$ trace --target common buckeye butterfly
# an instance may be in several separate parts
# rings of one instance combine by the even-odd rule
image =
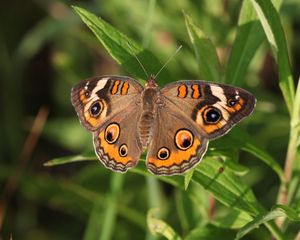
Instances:
[[[160,89],[157,84],[154,75],[150,77],[144,87],[132,78],[123,76],[103,76],[90,78],[81,82],[71,89],[71,100],[82,125],[93,134],[94,148],[99,160],[109,169],[123,173],[137,164],[143,151],[147,150],[146,164],[149,171],[156,175],[168,175],[181,174],[195,166],[200,162],[207,149],[209,140],[219,137],[227,133],[233,126],[251,113],[255,107],[256,99],[252,94],[243,89],[223,84],[210,83],[196,80],[179,81],[171,83]]]

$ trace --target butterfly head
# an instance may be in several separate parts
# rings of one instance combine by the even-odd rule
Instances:
[[[155,75],[153,75],[151,74],[149,79],[148,80],[145,85],[146,88],[156,88],[158,87],[158,83],[157,85]]]

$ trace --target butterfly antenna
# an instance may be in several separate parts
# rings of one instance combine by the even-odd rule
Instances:
[[[129,43],[128,41],[127,44],[130,49],[132,54],[135,58],[143,70],[146,76],[147,79],[149,76],[149,75],[145,68],[134,52],[132,48]]]
[[[158,78],[157,77],[159,74],[166,66],[175,56],[176,54],[177,56],[177,53],[181,50],[182,46],[181,44],[177,49],[169,58],[157,73],[154,78]]]

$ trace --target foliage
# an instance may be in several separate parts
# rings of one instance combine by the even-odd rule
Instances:
[[[49,16],[45,16],[25,34],[19,44],[4,39],[0,39],[2,52],[4,88],[15,97],[14,102],[4,93],[5,113],[3,135],[7,140],[1,144],[4,160],[0,168],[1,183],[5,187],[1,197],[1,233],[6,240],[12,233],[12,238],[39,239],[162,239],[270,239],[271,234],[275,239],[300,239],[300,85],[295,67],[299,60],[293,52],[300,48],[296,40],[300,35],[299,29],[293,29],[293,23],[300,20],[296,10],[300,10],[300,3],[292,0],[249,0],[224,2],[220,0],[212,1],[179,1],[171,5],[164,1],[98,1],[80,4],[85,7],[73,6],[73,10],[63,2],[57,2],[53,0],[46,7]],[[258,100],[254,114],[225,136],[210,143],[209,149],[200,165],[183,176],[163,177],[152,176],[146,169],[144,155],[137,166],[124,175],[111,172],[99,164],[93,151],[91,137],[80,126],[70,104],[69,93],[71,86],[80,80],[93,75],[116,74],[116,71],[123,71],[143,82],[146,78],[134,55],[138,57],[149,73],[156,73],[162,66],[161,61],[171,55],[181,43],[184,47],[158,76],[160,86],[177,79],[202,79],[242,86],[255,94]],[[27,107],[21,97],[32,96],[28,93],[20,94],[21,79],[25,80],[34,59],[41,53],[50,63],[52,76],[38,75],[38,69],[34,68],[39,84],[36,88],[50,99],[27,103],[33,112],[39,110],[35,118],[27,117],[35,114],[28,111],[25,118],[20,117],[21,113],[12,111]],[[79,17],[93,33],[86,31],[81,24]],[[279,86],[281,95],[269,86]],[[272,78],[271,74],[278,74],[278,81]],[[42,82],[51,82],[49,87]],[[113,60],[121,67],[114,65]]]

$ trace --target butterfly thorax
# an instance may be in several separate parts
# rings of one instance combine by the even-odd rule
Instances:
[[[140,139],[144,150],[147,147],[152,136],[152,131],[154,119],[157,111],[158,102],[160,102],[161,101],[160,97],[160,93],[158,85],[156,83],[155,79],[152,75],[145,85],[145,89],[142,93],[142,113],[138,123],[139,133]]]

